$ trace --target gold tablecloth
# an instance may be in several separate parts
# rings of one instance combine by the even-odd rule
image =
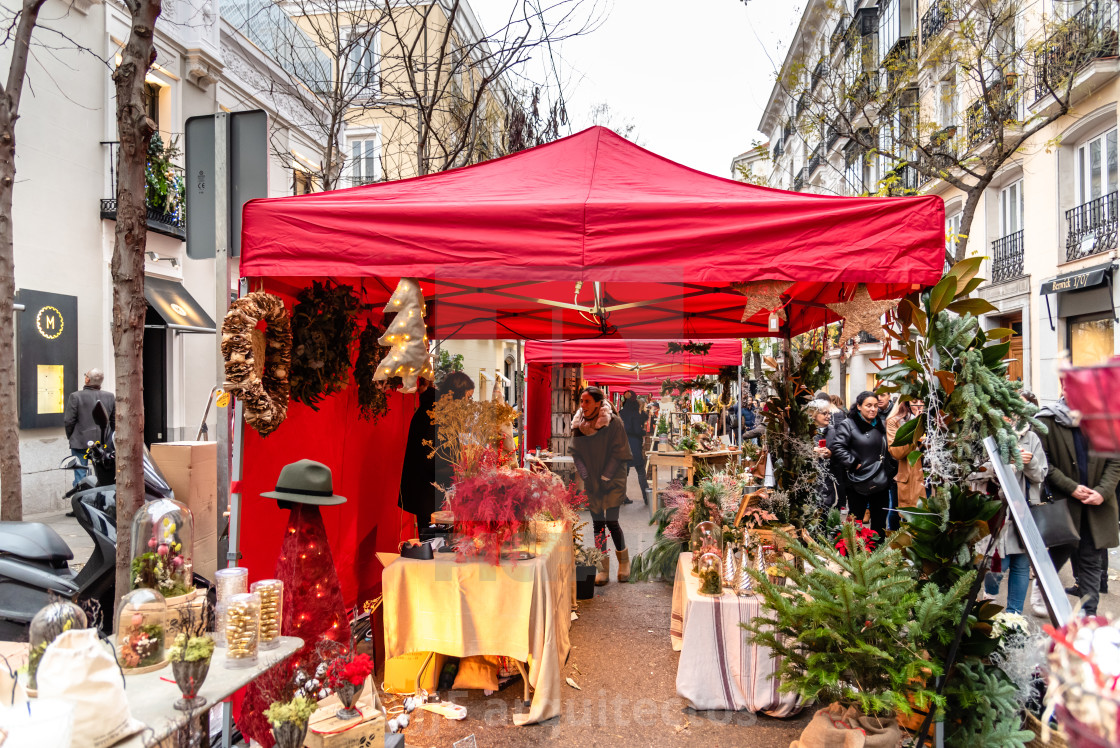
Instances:
[[[539,722],[561,714],[561,670],[570,650],[571,597],[574,561],[570,526],[548,535],[534,549],[537,557],[516,563],[504,560],[498,567],[481,558],[458,562],[454,553],[437,553],[435,560],[398,559],[387,566],[382,576],[386,658],[414,652],[436,652],[450,656],[498,655],[529,663],[529,685],[534,689],[529,713],[513,715],[517,726]]]

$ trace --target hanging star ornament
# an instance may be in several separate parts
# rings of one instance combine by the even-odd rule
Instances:
[[[887,300],[876,301],[871,298],[865,284],[859,284],[849,300],[824,305],[844,319],[839,339],[842,344],[855,337],[861,332],[865,332],[882,342],[887,342],[889,336],[883,326],[882,316],[897,307],[897,301]]]
[[[759,312],[764,310],[776,313],[783,322],[786,318],[780,297],[782,293],[788,290],[794,283],[786,281],[763,280],[747,282],[733,283],[731,288],[748,298],[742,315],[741,322],[746,322]]]

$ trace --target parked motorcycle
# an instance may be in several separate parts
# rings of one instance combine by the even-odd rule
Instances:
[[[69,567],[74,555],[63,539],[48,525],[30,522],[0,522],[0,641],[26,641],[31,618],[53,598],[65,598],[76,602],[95,601],[100,607],[103,631],[112,632],[115,600],[116,511],[115,478],[116,459],[112,429],[105,408],[97,402],[93,415],[101,431],[101,439],[88,445],[89,473],[68,492],[75,519],[94,542],[94,550],[86,564],[76,573]],[[173,497],[173,492],[145,448],[143,458],[146,501]],[[62,461],[60,468],[72,470],[81,464],[71,455]],[[195,586],[207,588],[210,582],[195,574]]]

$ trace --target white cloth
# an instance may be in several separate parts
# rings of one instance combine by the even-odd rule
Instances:
[[[767,648],[750,644],[747,632],[739,625],[751,621],[760,614],[762,598],[755,595],[740,597],[726,590],[718,597],[699,594],[699,579],[691,574],[691,553],[682,553],[679,559],[674,584],[670,631],[673,649],[681,652],[676,681],[677,693],[698,710],[739,710],[760,711],[774,717],[783,718],[797,714],[802,708],[799,697],[792,693],[778,693],[779,683],[771,677],[780,663]]]

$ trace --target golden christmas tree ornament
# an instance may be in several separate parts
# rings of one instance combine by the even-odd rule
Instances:
[[[731,288],[748,298],[742,315],[741,322],[746,322],[762,310],[777,314],[782,321],[786,319],[780,296],[792,286],[794,282],[769,280],[733,283]]]
[[[390,351],[377,366],[374,381],[383,381],[395,376],[400,376],[402,380],[401,392],[409,393],[416,392],[419,379],[434,380],[434,372],[426,334],[424,317],[426,309],[419,281],[414,278],[402,278],[385,307],[384,312],[395,312],[396,316],[378,341],[380,345],[390,347]]]
[[[863,331],[882,342],[887,342],[888,336],[883,326],[882,316],[897,307],[897,301],[889,300],[876,301],[871,298],[866,285],[859,284],[849,300],[824,305],[844,319],[839,338],[842,345]]]

